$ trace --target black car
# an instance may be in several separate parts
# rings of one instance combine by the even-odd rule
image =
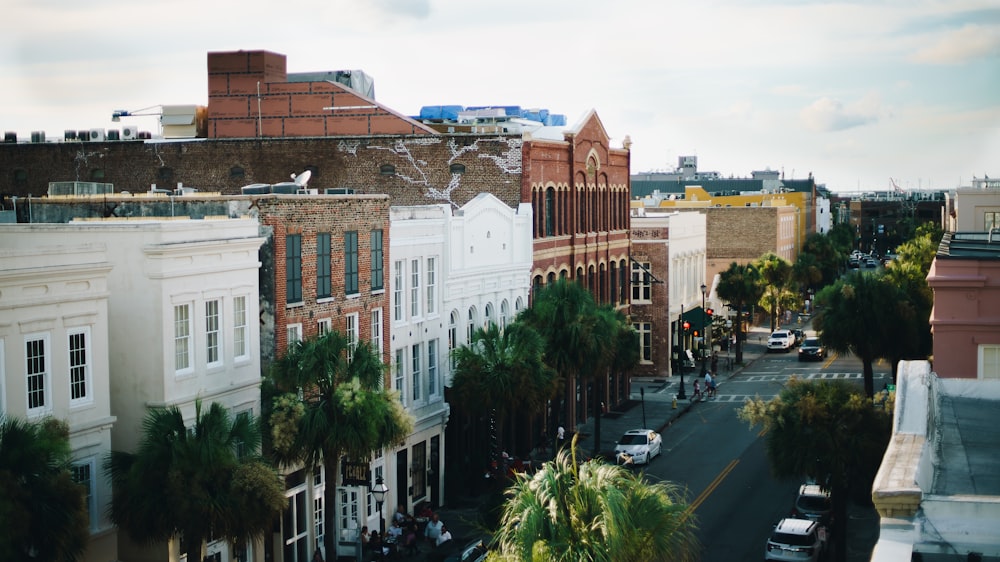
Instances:
[[[826,352],[825,348],[818,337],[807,337],[799,348],[798,351],[798,361],[817,360],[823,360],[826,356]]]

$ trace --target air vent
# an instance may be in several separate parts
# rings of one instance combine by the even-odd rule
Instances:
[[[326,188],[324,191],[325,194],[330,195],[351,195],[355,194],[355,190],[352,188]]]

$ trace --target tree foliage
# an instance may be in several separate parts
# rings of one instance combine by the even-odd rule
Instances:
[[[777,478],[790,479],[811,478],[832,492],[835,520],[846,521],[846,502],[849,495],[869,491],[891,435],[891,417],[885,409],[876,409],[852,382],[840,380],[802,381],[793,377],[777,397],[768,401],[758,398],[746,400],[737,415],[752,427],[762,426],[766,432],[766,450],[772,472]],[[840,525],[836,538],[840,547],[834,550],[843,554],[845,550],[844,525]]]
[[[772,252],[768,252],[755,260],[754,265],[759,275],[759,279],[761,283],[762,295],[759,303],[770,311],[770,328],[773,332],[777,326],[777,316],[782,310],[782,306],[787,299],[782,299],[782,294],[786,292],[792,275],[792,266],[788,261]]]
[[[762,294],[759,274],[755,266],[748,264],[739,264],[733,261],[727,270],[721,272],[719,282],[716,288],[718,296],[729,303],[732,308],[736,310],[738,320],[734,326],[737,343],[735,357],[737,363],[741,363],[743,359],[743,342],[744,342],[742,317],[746,307],[758,301]]]
[[[367,460],[377,450],[402,443],[413,430],[413,418],[404,408],[397,393],[386,388],[384,379],[385,367],[368,342],[359,342],[353,345],[340,332],[332,331],[321,336],[294,343],[272,366],[270,377],[279,394],[273,401],[269,419],[275,459],[286,466],[301,462],[311,469],[322,464],[325,483],[337,482],[341,457],[347,455],[356,460]],[[324,518],[325,551],[329,554],[335,552],[334,516]],[[336,513],[336,486],[328,485],[325,489],[324,505],[328,507],[330,515]]]
[[[286,505],[283,482],[276,472],[259,457],[260,427],[255,419],[248,415],[231,416],[223,405],[214,403],[204,412],[199,401],[196,405],[195,426],[189,430],[185,425],[182,413],[177,407],[151,409],[144,420],[142,441],[136,453],[113,451],[105,464],[114,488],[110,515],[113,522],[140,543],[155,544],[183,534],[189,560],[201,559],[207,537],[214,535],[228,539],[231,543],[242,543],[265,536]]]
[[[576,461],[576,443],[575,438],[572,447],[559,453],[556,458],[531,475],[520,475],[508,491],[500,526],[495,536],[498,549],[490,554],[490,560],[553,562],[574,562],[585,560],[597,562],[641,561],[697,561],[699,547],[694,534],[695,521],[683,499],[682,489],[668,482],[649,483],[642,476],[625,468],[593,460],[581,464]]]
[[[70,472],[71,461],[68,428],[64,422],[49,417],[35,423],[0,415],[0,522],[0,559],[13,561],[46,560],[65,562],[76,560],[84,553],[89,538],[88,517],[85,488],[74,482]]]

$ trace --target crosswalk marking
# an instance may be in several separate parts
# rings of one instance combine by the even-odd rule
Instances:
[[[858,379],[863,378],[863,373],[832,373],[817,372],[813,373],[770,374],[763,373],[746,375],[746,374],[728,382],[758,382],[783,381],[795,377],[801,379],[815,380],[824,379],[828,380],[833,379]],[[873,378],[881,378],[888,375],[888,373],[874,373]]]

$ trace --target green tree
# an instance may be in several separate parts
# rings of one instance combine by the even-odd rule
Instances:
[[[899,303],[899,291],[878,275],[856,271],[820,291],[816,298],[818,309],[813,322],[814,328],[822,334],[823,341],[827,348],[842,353],[851,352],[863,362],[865,394],[870,397],[874,395],[873,380],[873,362],[880,357],[887,357],[887,351],[892,344],[891,340],[900,336],[901,326],[897,316],[900,312]]]
[[[762,426],[766,432],[766,451],[772,473],[780,479],[811,478],[831,492],[835,521],[846,522],[847,499],[853,495],[867,497],[891,434],[891,417],[885,409],[877,409],[850,381],[838,380],[804,381],[793,378],[776,397],[768,401],[758,398],[746,400],[738,412],[739,417],[752,427]],[[846,556],[844,524],[835,526],[836,552],[842,557]]]
[[[743,334],[743,318],[744,308],[760,299],[762,292],[759,281],[759,275],[754,265],[732,262],[727,270],[721,272],[719,284],[716,289],[718,296],[728,302],[737,313],[734,328],[737,341],[735,355],[736,363],[743,363],[743,343],[745,338]]]
[[[777,326],[777,316],[781,310],[781,306],[788,299],[782,299],[782,295],[787,289],[788,284],[791,278],[792,270],[791,264],[786,260],[769,251],[754,262],[755,267],[759,274],[759,278],[762,285],[762,295],[759,303],[770,311],[770,329],[773,333]]]
[[[826,235],[831,242],[838,254],[845,257],[855,248],[856,235],[855,231],[848,223],[844,222],[833,225]]]
[[[500,526],[495,535],[497,551],[490,553],[490,560],[550,562],[574,562],[585,560],[597,562],[640,561],[692,561],[698,559],[699,546],[694,534],[695,523],[678,487],[665,481],[650,484],[644,477],[625,468],[593,460],[579,464],[575,457],[576,441],[570,449],[562,451],[533,475],[521,475],[508,491]]]
[[[453,373],[452,388],[457,401],[463,404],[469,411],[492,412],[502,433],[495,437],[506,451],[508,443],[512,451],[518,451],[516,429],[507,437],[503,431],[507,420],[529,419],[542,410],[545,403],[556,394],[558,380],[555,371],[544,363],[544,342],[535,329],[521,321],[515,321],[502,330],[495,324],[475,330],[470,343],[454,350],[455,369]]]
[[[211,535],[224,537],[233,543],[244,543],[265,536],[286,505],[283,482],[276,472],[259,457],[260,426],[252,416],[242,415],[231,417],[225,407],[215,402],[204,412],[200,401],[196,403],[195,424],[190,430],[185,425],[182,413],[176,407],[151,409],[144,419],[142,440],[136,453],[113,451],[104,465],[114,487],[110,514],[112,521],[140,543],[151,544],[167,541],[178,535],[183,535],[188,560],[202,560],[206,539]]]
[[[614,320],[609,314],[601,313],[590,292],[578,283],[565,279],[560,279],[541,288],[535,295],[531,307],[522,312],[521,318],[535,328],[545,341],[546,349],[545,353],[546,361],[559,375],[564,384],[563,396],[566,404],[576,400],[577,387],[607,374],[607,370],[613,362],[614,352],[613,340],[617,327]],[[595,450],[599,442],[598,429],[595,425]],[[562,416],[568,423],[572,422],[564,411]],[[597,402],[592,400],[597,409]]]
[[[84,553],[89,537],[89,523],[85,489],[73,481],[70,469],[71,457],[68,428],[64,422],[49,417],[35,423],[0,415],[0,522],[0,559],[13,561],[46,560],[65,562],[76,560]]]
[[[815,290],[822,286],[834,282],[839,275],[841,267],[847,257],[847,250],[841,250],[831,235],[814,233],[807,236],[802,249],[793,266],[792,277],[803,291],[811,289]]]
[[[335,330],[321,336],[294,343],[272,366],[270,375],[277,389],[285,393],[275,398],[269,420],[275,458],[285,466],[303,462],[310,470],[322,464],[324,481],[331,484],[338,481],[341,457],[346,455],[355,460],[368,460],[374,451],[402,443],[413,430],[413,419],[400,402],[398,394],[386,388],[384,380],[385,367],[368,342],[360,342],[352,346],[345,336]],[[335,516],[324,518],[324,539],[326,553],[335,553]],[[336,514],[336,486],[328,485],[325,490],[324,504],[330,514]]]

